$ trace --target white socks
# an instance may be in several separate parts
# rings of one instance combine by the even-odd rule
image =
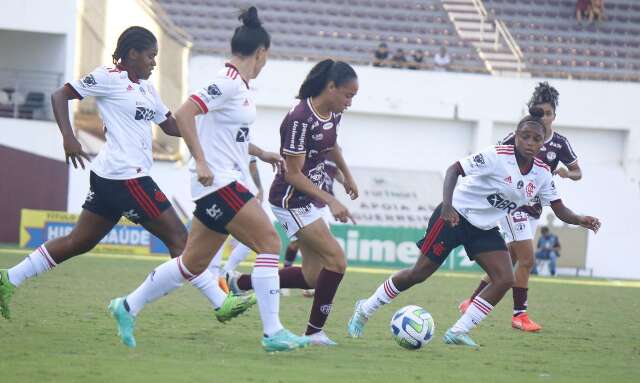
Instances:
[[[466,311],[454,325],[451,330],[455,332],[461,332],[466,333],[477,326],[492,310],[494,306],[493,306],[485,300],[479,296],[476,296]]]
[[[251,277],[253,288],[256,296],[264,331],[265,336],[271,336],[283,328],[279,318],[279,301],[280,301],[278,268],[279,260],[279,254],[258,254],[254,266]]]
[[[239,263],[245,260],[248,256],[251,250],[251,249],[242,243],[238,243],[231,253],[228,259],[223,268],[225,272],[230,272],[236,269]]]
[[[389,303],[400,293],[393,283],[392,278],[390,278],[383,283],[383,284],[379,286],[375,293],[364,302],[361,307],[367,317],[370,318],[378,309],[384,305]]]
[[[213,258],[208,266],[208,269],[212,275],[214,279],[218,279],[220,275],[220,268],[224,247],[224,243],[219,249]]]
[[[8,270],[9,281],[15,286],[17,287],[27,279],[37,276],[49,270],[57,265],[53,259],[52,259],[44,245],[42,245],[21,261],[21,262]]]
[[[182,263],[182,255],[164,263],[151,272],[142,284],[133,292],[126,297],[126,301],[129,307],[129,312],[134,316],[138,314],[146,304],[154,301],[180,287],[185,279],[190,280],[194,279],[194,275],[188,271]]]
[[[196,277],[190,280],[191,284],[195,287],[199,289],[209,300],[215,309],[220,308],[228,295],[219,287],[218,279],[213,276],[209,269],[207,269]]]

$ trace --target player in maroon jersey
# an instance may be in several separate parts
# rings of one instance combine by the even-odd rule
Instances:
[[[538,221],[542,212],[542,204],[538,201],[523,207],[501,220],[500,225],[505,235],[515,268],[515,282],[512,289],[513,293],[514,307],[511,327],[529,332],[541,331],[541,326],[529,318],[527,311],[528,303],[528,284],[529,276],[534,264],[534,246],[533,241]],[[545,112],[542,121],[545,128],[545,142],[537,157],[548,165],[554,175],[576,181],[583,176],[576,156],[567,138],[554,131],[552,125],[555,120],[559,94],[557,90],[544,81],[537,86],[528,105],[532,107],[539,107]],[[470,302],[491,282],[486,274],[478,287],[471,297],[460,304],[460,310],[464,313]],[[514,144],[515,134],[511,133],[500,143],[508,145]],[[560,162],[567,167],[559,166]]]
[[[337,130],[343,111],[349,107],[358,90],[357,75],[350,65],[344,62],[327,59],[315,65],[305,79],[298,94],[300,101],[285,117],[280,127],[281,143],[281,153],[286,160],[287,172],[276,176],[270,190],[269,201],[274,213],[290,239],[298,239],[303,255],[302,267],[289,267],[280,270],[280,288],[316,289],[306,333],[313,344],[336,345],[323,331],[323,327],[331,310],[333,299],[346,269],[346,259],[343,251],[322,218],[321,207],[328,206],[333,216],[341,222],[353,221],[349,210],[333,196],[322,189],[328,178],[325,161],[331,152],[338,169],[343,173],[346,193],[353,199],[358,198],[358,190],[337,143]],[[246,274],[230,282],[230,289],[251,289],[251,281]]]

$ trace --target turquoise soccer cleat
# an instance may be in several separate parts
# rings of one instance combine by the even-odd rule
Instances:
[[[9,319],[11,318],[10,305],[9,307],[15,288],[15,287],[9,280],[8,273],[8,269],[0,269],[0,313],[4,318]]]
[[[228,321],[240,315],[246,311],[252,306],[256,304],[257,301],[254,293],[247,296],[239,296],[229,293],[226,298],[221,307],[215,310],[215,315],[218,320],[223,323]]]
[[[358,338],[362,337],[364,331],[364,327],[368,319],[362,310],[361,306],[365,300],[358,300],[356,303],[354,313],[348,323],[348,333],[350,337],[354,338]]]
[[[467,333],[459,332],[455,332],[450,329],[449,328],[443,337],[444,344],[458,345],[469,346],[467,347],[477,348],[480,346],[472,340]]]
[[[299,348],[303,348],[308,346],[310,342],[309,338],[305,336],[297,336],[286,329],[282,329],[270,337],[263,337],[261,342],[264,349],[267,353],[292,351]]]
[[[112,300],[109,305],[108,309],[111,315],[116,321],[119,335],[123,344],[131,348],[136,348],[136,341],[134,337],[135,317],[127,311],[124,305],[125,297],[120,297]]]

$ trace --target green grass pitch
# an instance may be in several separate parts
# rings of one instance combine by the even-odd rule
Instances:
[[[196,289],[187,285],[146,308],[139,317],[136,334],[139,347],[131,351],[119,343],[113,320],[107,315],[106,307],[110,299],[133,290],[160,260],[116,259],[98,256],[82,256],[39,278],[28,281],[17,290],[13,300],[11,321],[0,320],[0,382],[235,382],[528,382],[637,382],[640,375],[640,290],[636,288],[559,284],[532,282],[529,301],[531,317],[545,326],[540,334],[524,334],[510,328],[511,293],[507,295],[490,316],[471,335],[483,346],[478,350],[446,346],[441,341],[442,333],[458,318],[457,305],[476,285],[478,279],[436,274],[433,278],[401,295],[369,321],[363,340],[353,340],[346,337],[346,326],[356,299],[369,295],[387,276],[381,274],[347,273],[339,290],[325,330],[340,345],[333,348],[310,348],[290,353],[267,355],[259,345],[261,329],[257,306],[245,315],[224,325],[216,321],[207,302]],[[394,311],[407,304],[421,305],[434,316],[436,333],[432,342],[419,351],[402,350],[391,338],[388,324]],[[281,298],[281,317],[285,326],[297,333],[304,330],[312,301],[293,290],[291,296]],[[0,267],[7,267],[19,261],[23,255],[6,252],[0,256]]]

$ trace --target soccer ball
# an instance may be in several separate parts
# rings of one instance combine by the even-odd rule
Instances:
[[[395,313],[391,320],[390,327],[394,340],[402,347],[411,350],[416,350],[420,348],[431,340],[435,330],[435,324],[431,314],[421,307],[415,305],[411,305],[402,308]]]

